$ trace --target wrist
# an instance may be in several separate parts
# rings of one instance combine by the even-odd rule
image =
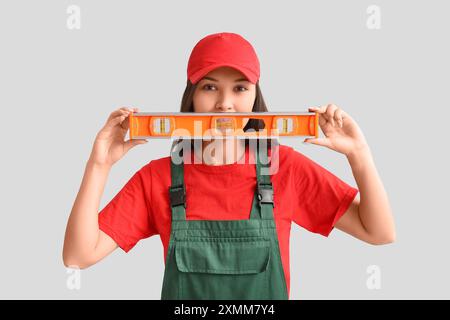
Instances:
[[[371,152],[368,146],[366,145],[367,146],[362,146],[358,148],[354,148],[352,151],[347,154],[346,155],[347,158],[349,163],[353,170],[359,170],[364,167],[371,164],[373,161],[372,157]]]
[[[102,163],[95,160],[91,158],[89,158],[86,166],[89,168],[102,171],[110,171],[111,167],[112,169],[112,164],[106,163]]]
[[[347,153],[346,154],[347,159],[351,161],[352,160],[356,160],[356,159],[368,156],[370,156],[371,152],[369,147],[367,144],[363,144],[353,148]]]

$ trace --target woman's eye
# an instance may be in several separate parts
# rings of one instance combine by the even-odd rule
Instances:
[[[210,87],[215,87],[212,85],[208,84],[203,87],[203,88],[207,90],[209,90]]]
[[[212,90],[216,90],[216,87],[215,86],[210,84],[207,84],[203,86],[203,89],[208,91]],[[237,86],[236,89],[236,91],[243,92],[249,90],[246,87],[242,86]]]
[[[245,91],[248,89],[242,86],[238,86],[237,89],[238,87],[238,91]]]

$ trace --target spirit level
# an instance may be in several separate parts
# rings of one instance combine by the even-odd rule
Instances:
[[[291,137],[298,136],[319,137],[318,124],[318,113],[312,112],[259,112],[239,113],[235,112],[223,113],[206,113],[188,112],[169,113],[159,112],[155,113],[135,112],[129,116],[130,139],[163,138],[179,137],[190,138],[225,138],[230,136],[252,138],[277,138],[281,136],[286,136]],[[262,127],[259,131],[251,130],[243,131],[246,123],[251,119],[261,120],[263,123]]]

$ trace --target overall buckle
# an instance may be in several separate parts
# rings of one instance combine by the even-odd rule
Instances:
[[[171,186],[169,187],[169,191],[171,207],[182,205],[186,208],[186,197],[185,186],[184,184],[181,186]]]
[[[263,204],[270,204],[274,207],[273,191],[272,184],[268,184],[258,183],[257,188],[258,197],[259,201],[259,205]]]

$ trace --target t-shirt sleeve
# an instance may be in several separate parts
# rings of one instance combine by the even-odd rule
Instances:
[[[139,240],[144,239],[156,234],[156,230],[153,218],[153,213],[151,205],[151,169],[150,165],[146,165],[134,174],[118,193],[114,197],[100,212],[98,217],[99,229],[109,235],[118,245],[122,249],[127,252],[133,248]]]
[[[300,226],[312,232],[328,237],[337,221],[347,210],[358,192],[358,190],[340,179],[329,171],[299,152],[293,150],[292,154],[294,175],[294,186],[296,193],[293,215],[293,221]]]

